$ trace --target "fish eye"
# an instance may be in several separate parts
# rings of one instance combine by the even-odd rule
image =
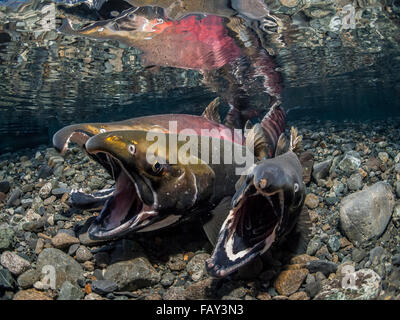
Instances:
[[[154,173],[158,174],[159,173],[162,171],[163,167],[158,161],[155,161],[153,165],[152,164],[152,168],[154,172]]]
[[[135,145],[131,144],[128,146],[128,152],[133,155],[135,154],[136,150],[136,149]]]
[[[299,191],[299,184],[298,183],[294,183],[294,191],[295,193]]]

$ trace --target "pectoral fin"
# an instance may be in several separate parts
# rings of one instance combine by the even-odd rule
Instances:
[[[208,119],[209,120],[214,121],[218,123],[222,123],[221,122],[220,116],[218,110],[220,103],[220,99],[221,98],[217,97],[209,104],[203,113],[202,116]]]
[[[214,247],[217,242],[221,228],[224,222],[230,211],[231,207],[231,197],[224,197],[218,205],[218,206],[213,209],[210,214],[212,217],[203,224],[203,228],[209,240]]]

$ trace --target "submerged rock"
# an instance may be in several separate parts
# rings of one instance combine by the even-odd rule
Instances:
[[[360,167],[361,163],[361,159],[359,153],[354,151],[348,151],[345,155],[344,157],[339,163],[338,167],[343,171],[347,173],[352,173]]]
[[[364,190],[352,194],[342,199],[340,210],[340,221],[342,230],[350,240],[355,241],[363,242],[379,236],[383,233],[389,221],[393,211],[394,203],[394,197],[390,185],[384,182],[379,182]]]
[[[104,280],[111,280],[117,283],[119,290],[136,290],[148,286],[153,285],[159,282],[161,278],[158,272],[157,272],[146,258],[142,257],[126,261],[118,262],[109,266],[106,271],[104,275]]]
[[[2,253],[0,260],[1,265],[8,269],[11,272],[15,275],[19,275],[30,268],[30,262],[26,260],[15,253],[10,251],[6,251]]]
[[[84,295],[81,289],[75,285],[68,281],[65,281],[62,285],[58,296],[58,300],[80,300]]]
[[[370,300],[375,299],[379,296],[381,289],[381,277],[377,273],[370,269],[362,269],[358,271],[347,275],[348,279],[344,277],[339,277],[334,279],[323,286],[322,289],[315,298],[317,300]]]
[[[73,284],[77,284],[78,280],[83,278],[83,270],[80,264],[67,254],[58,249],[52,248],[46,248],[38,256],[36,268],[38,272],[45,272],[44,267],[53,267],[55,272],[56,280],[56,288],[60,288],[65,281],[69,281]]]

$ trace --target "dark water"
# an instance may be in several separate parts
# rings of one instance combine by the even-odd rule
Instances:
[[[179,6],[176,1],[161,1],[157,7],[154,1],[61,1],[24,1],[0,0],[0,144],[0,153],[49,143],[53,133],[60,128],[71,123],[120,120],[137,116],[164,113],[178,113],[201,114],[207,104],[218,95],[223,98],[222,116],[230,105],[240,109],[266,111],[275,99],[280,100],[287,111],[289,119],[328,119],[338,121],[346,119],[365,120],[400,116],[400,69],[399,32],[400,4],[396,1],[319,1],[206,1],[201,12],[197,1],[184,1],[185,6]],[[93,38],[81,33],[70,34],[60,27],[64,18],[70,20],[74,30],[109,20],[113,23],[110,37]],[[164,33],[147,41],[139,30],[149,28],[153,32],[166,25],[176,29],[177,36]],[[116,39],[115,35],[124,28],[139,35],[133,40]],[[118,19],[129,9],[136,17],[134,22]],[[197,36],[196,41],[187,41],[187,31],[181,28],[187,28]],[[348,18],[342,9],[347,5],[351,5]],[[355,23],[349,27],[344,23],[346,17]],[[147,26],[155,19],[163,19],[152,27]],[[207,50],[202,47],[208,40],[211,44]],[[340,28],[333,23],[339,19],[342,23]],[[189,50],[191,46],[197,50],[198,56]]]

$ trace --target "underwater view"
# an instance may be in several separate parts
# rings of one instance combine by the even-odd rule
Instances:
[[[0,0],[0,300],[400,300],[400,0]],[[173,314],[164,308],[159,314]]]

